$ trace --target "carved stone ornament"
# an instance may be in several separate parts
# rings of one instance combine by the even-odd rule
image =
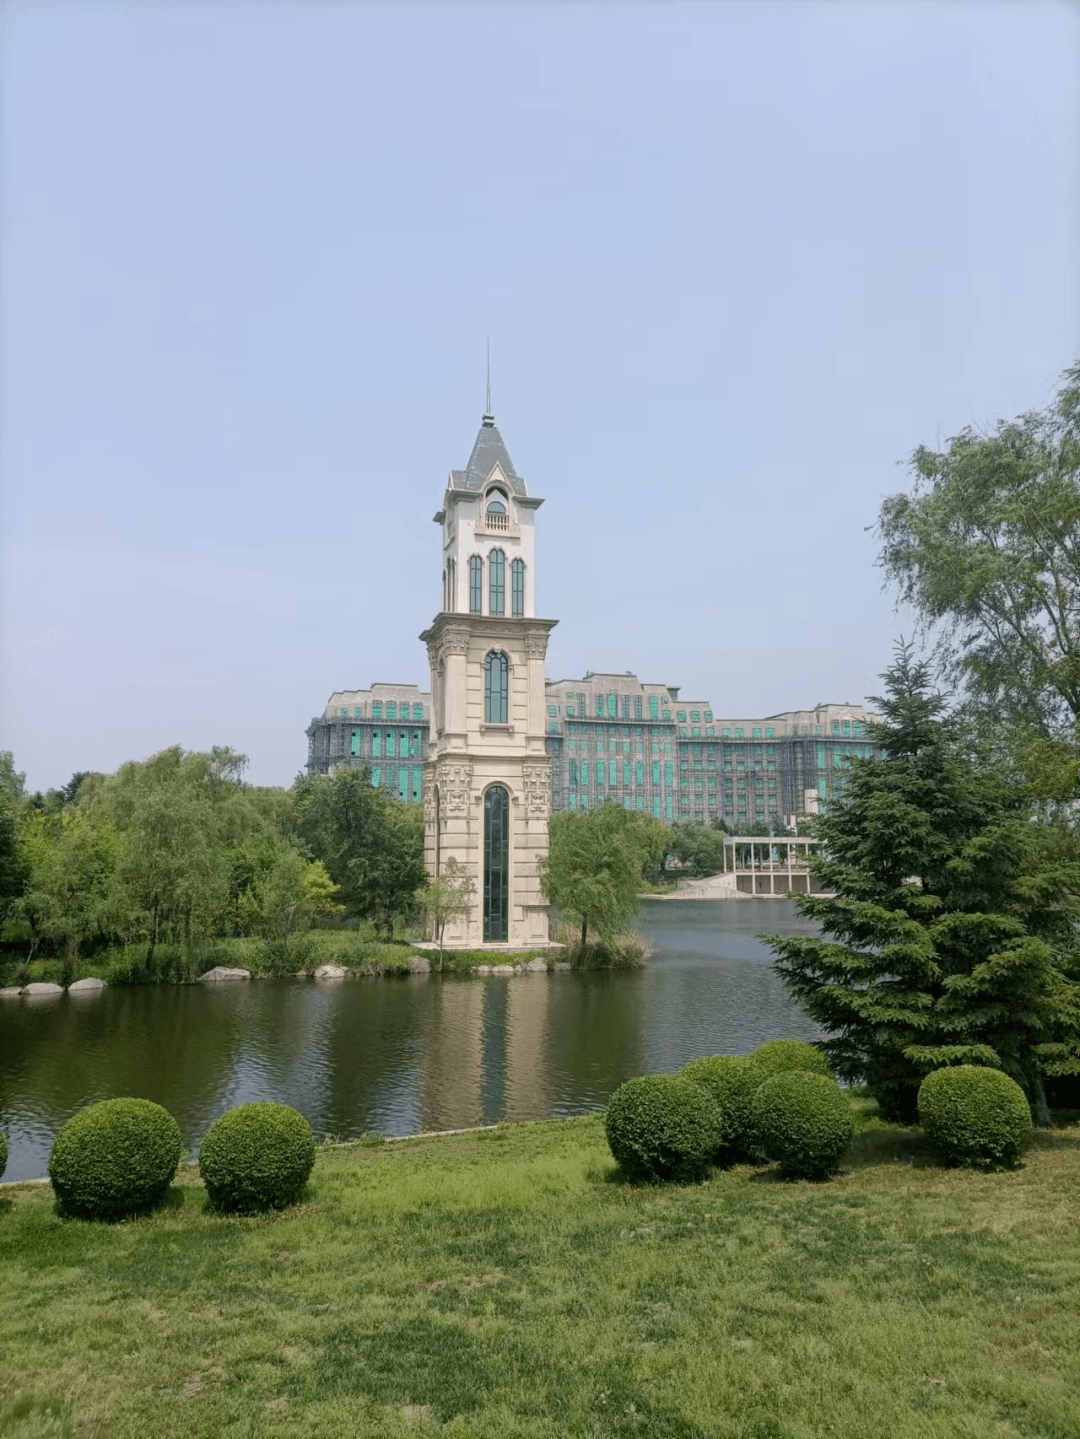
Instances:
[[[466,814],[473,770],[471,764],[450,763],[441,765],[438,771],[437,781],[439,785],[443,813],[448,814]]]
[[[549,637],[547,631],[528,631],[525,637],[525,645],[527,659],[544,659],[547,652]]]
[[[467,626],[455,625],[444,628],[441,638],[440,648],[442,655],[448,656],[466,655],[468,651],[469,633]]]
[[[526,816],[530,819],[546,819],[550,812],[550,765],[523,765],[522,778],[525,797]]]
[[[423,796],[423,802],[425,825],[429,827],[434,826],[436,819],[435,787],[426,775]]]

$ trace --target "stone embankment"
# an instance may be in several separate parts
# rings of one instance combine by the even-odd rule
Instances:
[[[64,986],[50,982],[36,981],[21,987],[17,986],[0,988],[0,998],[15,998],[19,997],[38,998],[61,995],[66,991]],[[67,988],[67,992],[76,995],[97,993],[107,988],[106,982],[97,978],[86,978],[72,982]]]

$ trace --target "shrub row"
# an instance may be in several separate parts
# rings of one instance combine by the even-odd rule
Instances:
[[[813,1046],[794,1041],[774,1041],[763,1045],[750,1057],[714,1056],[693,1061],[676,1076],[646,1076],[628,1081],[611,1096],[604,1121],[609,1145],[618,1164],[632,1179],[690,1181],[703,1177],[709,1168],[764,1158],[778,1163],[786,1175],[819,1178],[835,1171],[853,1134],[854,1124],[849,1102],[832,1077],[824,1054]]]
[[[143,1099],[123,1098],[99,1102],[76,1115],[61,1128],[50,1154],[49,1175],[61,1212],[74,1217],[97,1220],[116,1220],[150,1210],[162,1201],[174,1179],[182,1148],[181,1132],[174,1118],[161,1106]],[[244,1105],[227,1112],[210,1127],[203,1141],[199,1159],[200,1172],[212,1207],[222,1212],[253,1213],[294,1204],[302,1194],[314,1165],[315,1147],[309,1124],[298,1112],[282,1104],[262,1102]],[[6,1160],[6,1143],[0,1157]]]
[[[836,1084],[822,1050],[792,1041],[773,1041],[746,1057],[716,1056],[691,1061],[677,1076],[646,1076],[628,1081],[612,1094],[605,1118],[606,1135],[614,1158],[629,1178],[637,1180],[691,1182],[704,1176],[710,1167],[765,1160],[777,1163],[786,1178],[822,1179],[836,1171],[855,1131],[850,1100]],[[921,1125],[946,1162],[999,1170],[1015,1165],[1032,1128],[1029,1105],[1020,1086],[1002,1071],[974,1066],[960,1066],[933,1071],[923,1082],[917,1099]]]

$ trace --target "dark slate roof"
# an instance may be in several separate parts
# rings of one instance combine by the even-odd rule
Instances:
[[[492,416],[485,414],[472,451],[466,469],[451,471],[453,488],[475,491],[481,490],[496,463],[500,466],[515,496],[527,496],[527,491],[524,479],[517,474],[504,442]]]

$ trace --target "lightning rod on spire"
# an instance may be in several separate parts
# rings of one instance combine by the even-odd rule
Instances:
[[[487,339],[487,378],[486,401],[486,408],[485,413],[489,415],[492,413],[491,406],[490,373],[490,338]]]

